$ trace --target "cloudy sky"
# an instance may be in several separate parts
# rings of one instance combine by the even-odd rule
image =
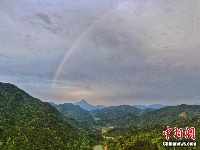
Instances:
[[[200,12],[200,4],[199,0],[131,0],[49,0],[0,0],[0,81],[12,83],[21,88],[33,96],[45,101],[53,101],[57,103],[72,102],[76,102],[84,99],[93,105],[102,104],[107,106],[125,104],[134,105],[143,104],[147,105],[151,104],[160,103],[168,105],[174,105],[183,103],[190,104],[199,104],[200,94]]]

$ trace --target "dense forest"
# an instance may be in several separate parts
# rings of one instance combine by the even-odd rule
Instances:
[[[102,134],[104,138],[101,142],[103,146],[109,150],[144,150],[148,149],[153,150],[160,149],[158,150],[173,149],[200,149],[199,146],[200,131],[199,127],[200,119],[200,106],[196,105],[188,105],[182,104],[177,106],[168,106],[164,108],[156,109],[149,108],[145,109],[139,109],[133,106],[124,105],[118,106],[113,106],[101,109],[89,111],[91,116],[89,122],[87,123],[98,129],[102,130]],[[163,144],[166,140],[163,134],[168,125],[174,130],[176,126],[177,128],[181,128],[185,131],[186,127],[196,127],[196,139],[197,147],[164,147]],[[192,139],[175,139],[172,132],[170,135],[170,140],[175,141],[187,141],[194,142]],[[66,111],[63,113],[67,116],[74,114],[76,109],[70,109],[70,114]],[[75,119],[77,114],[73,115],[69,116]],[[91,122],[91,117],[94,119]],[[64,112],[62,109],[61,113]],[[87,117],[89,115],[87,112]],[[92,123],[95,121],[95,124]]]
[[[94,124],[95,121],[94,120],[89,111],[82,109],[80,106],[71,104],[72,103],[63,103],[65,104],[60,104],[56,106],[55,106],[58,111],[59,111],[65,116],[69,118],[72,118],[82,123]]]
[[[38,99],[34,98],[14,85],[6,83],[0,83],[0,149],[7,150],[22,150],[20,149],[27,150],[48,150],[91,150],[94,146],[99,144],[108,150],[159,150],[170,149],[168,150],[200,149],[199,145],[200,135],[200,105],[192,106],[183,104],[176,106],[169,106],[158,109],[153,109],[149,108],[145,109],[140,109],[133,106],[124,105],[120,106],[113,106],[95,110],[87,111],[76,105],[67,103],[53,106]],[[168,126],[174,129],[176,128],[174,127],[181,128],[185,131],[187,127],[195,127],[196,139],[197,147],[164,147],[163,144],[166,140],[163,134],[167,127]],[[173,141],[195,141],[190,138],[186,139],[184,137],[175,139],[172,132],[168,137]]]
[[[200,149],[199,145],[198,145],[200,137],[200,131],[199,133],[200,124],[199,126],[200,119],[194,118],[196,119],[185,119],[175,122],[180,124],[176,127],[182,127],[185,131],[185,126],[186,128],[188,125],[192,125],[188,127],[196,126],[194,127],[198,130],[196,130],[196,140],[194,141],[197,143],[197,147],[164,147],[162,143],[166,141],[165,136],[163,136],[162,132],[166,130],[166,126],[158,125],[152,125],[140,127],[136,126],[133,126],[125,128],[117,128],[109,130],[105,135],[106,139],[106,141],[104,144],[109,150],[113,150],[117,149],[122,150],[144,150],[148,149],[155,150],[153,149],[166,150],[164,149],[170,150],[177,149],[179,150]],[[173,136],[173,131],[170,135],[170,140],[173,141],[187,141],[194,142],[192,139],[184,139],[186,138],[180,139],[175,139]],[[173,124],[170,124],[170,127],[174,128],[177,125]],[[186,124],[182,124],[183,122],[187,122]]]
[[[72,119],[67,119],[57,111],[54,107],[47,103],[41,101],[32,97],[20,89],[13,85],[9,84],[0,83],[0,149],[6,150],[13,149],[42,150],[59,150],[57,149],[64,150],[68,149],[73,150],[87,150],[92,149],[96,142],[93,137],[91,137],[85,132],[77,127],[75,126],[79,123],[73,121]]]

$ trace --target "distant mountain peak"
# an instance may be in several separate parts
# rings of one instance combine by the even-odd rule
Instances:
[[[148,108],[159,109],[165,107],[166,107],[166,105],[160,104],[153,104],[148,106],[144,105],[136,105],[134,106],[140,109],[144,109]]]
[[[80,102],[89,104],[86,100],[82,99]]]
[[[76,103],[73,104],[75,105],[79,105],[81,108],[89,111],[92,110],[105,108],[105,106],[101,105],[94,106],[88,103],[86,100],[82,99],[82,100]]]
[[[53,102],[48,102],[49,104],[55,107],[56,105],[57,107],[57,104]]]

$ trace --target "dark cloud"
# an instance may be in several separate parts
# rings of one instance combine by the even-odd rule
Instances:
[[[1,53],[0,54],[0,58],[4,59],[2,58],[6,59],[10,59],[12,58],[8,56]]]
[[[47,15],[39,12],[35,14],[43,21],[47,24],[51,24],[52,23],[51,18]]]
[[[34,96],[40,98],[45,101],[54,101],[59,103],[66,102],[73,102],[78,101],[83,98],[94,104],[114,105],[125,104],[146,104],[161,103],[170,105],[184,103],[196,104],[199,100],[200,76],[200,69],[199,71],[200,59],[199,43],[200,37],[199,30],[200,18],[198,17],[199,11],[199,0],[193,0],[189,1],[185,0],[169,1],[162,0],[158,2],[151,0],[102,0],[104,1],[92,0],[83,1],[59,0],[55,1],[45,0],[26,1],[18,2],[14,1],[0,1],[0,45],[1,49],[0,56],[0,70],[1,68],[0,80],[14,83]],[[62,60],[67,53],[68,56],[56,80],[52,81],[56,71]]]

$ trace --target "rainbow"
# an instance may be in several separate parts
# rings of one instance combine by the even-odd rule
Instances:
[[[72,52],[73,51],[81,44],[82,39],[84,39],[90,31],[104,19],[110,14],[117,9],[118,9],[127,3],[129,2],[124,2],[120,4],[114,8],[110,10],[103,15],[97,20],[92,23],[88,28],[81,33],[77,39],[71,46],[64,56],[61,62],[56,70],[55,75],[54,73],[53,81],[57,80],[58,77],[65,63]]]

